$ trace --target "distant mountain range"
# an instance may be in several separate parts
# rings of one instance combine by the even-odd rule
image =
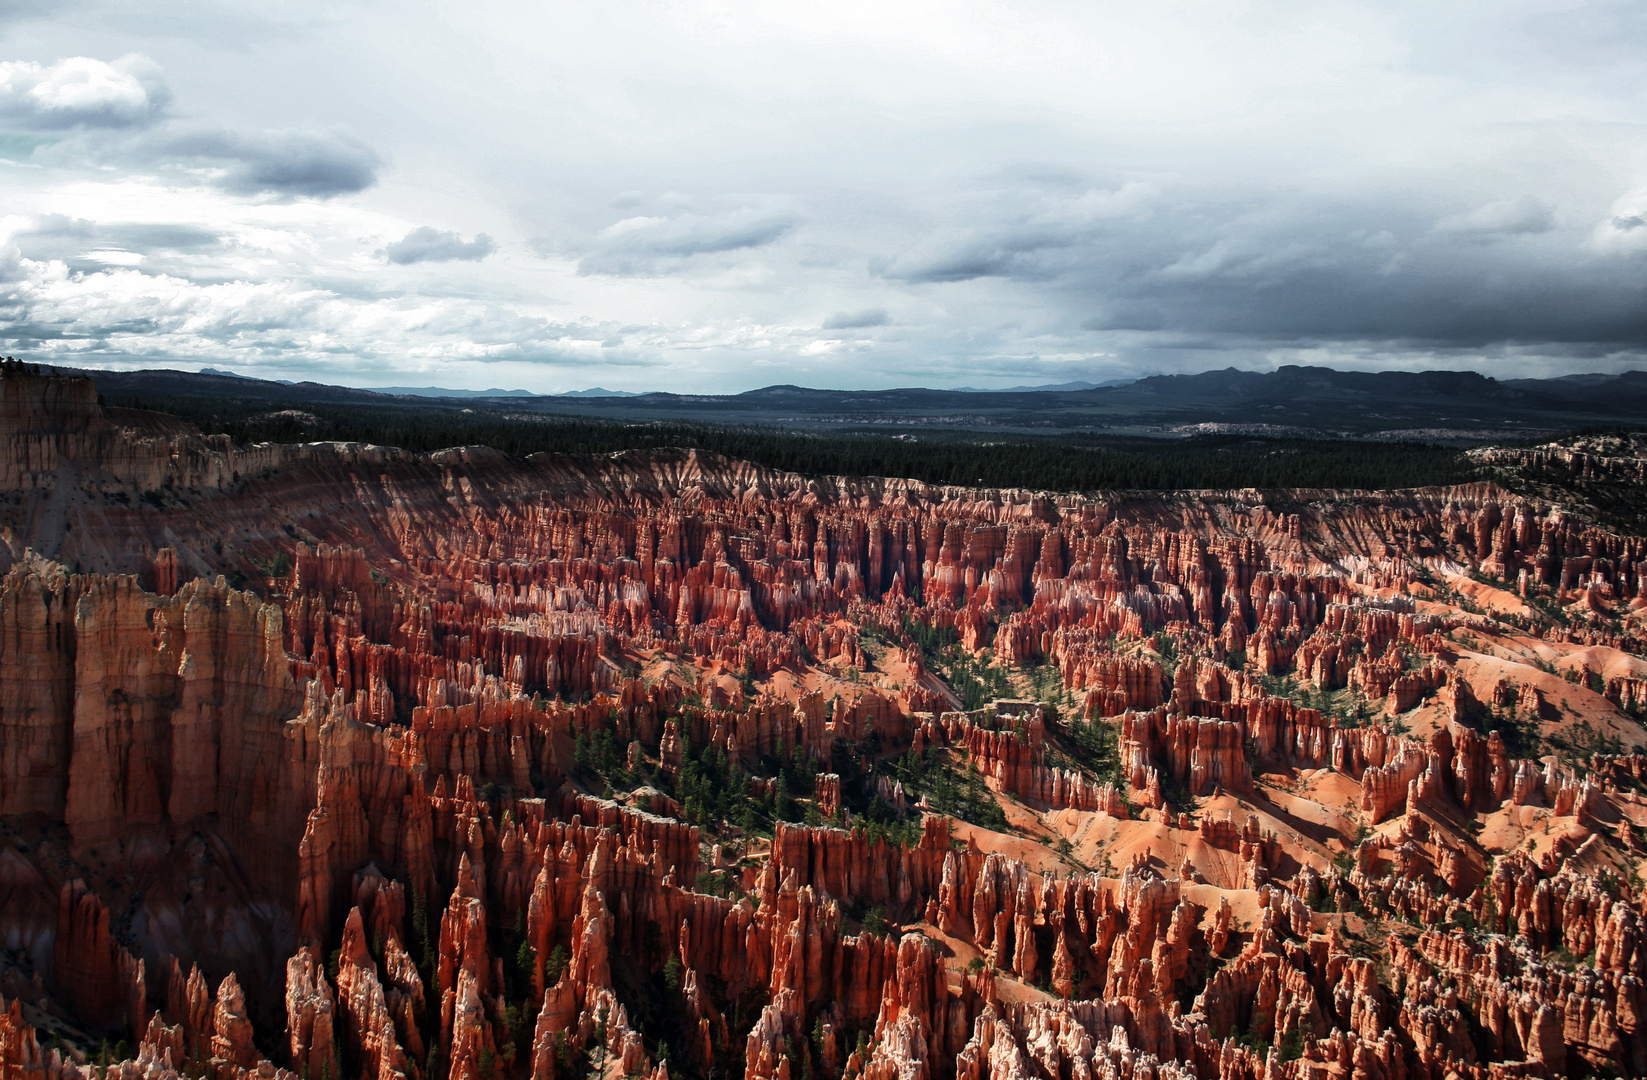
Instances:
[[[383,387],[368,388],[377,393],[394,396],[407,396],[450,399],[533,397],[540,396],[523,389],[508,390],[497,388],[478,390],[455,389],[431,386],[421,387],[387,386]]]
[[[956,392],[971,393],[1012,393],[1054,391],[1078,391],[1130,385],[1135,379],[1112,379],[1099,382],[1075,381],[1053,384],[1021,385],[998,389],[978,388],[967,386],[954,388]]]
[[[899,433],[974,431],[1051,435],[1090,432],[1179,436],[1199,433],[1357,437],[1457,442],[1505,441],[1598,425],[1642,426],[1647,420],[1647,372],[1500,380],[1467,371],[1347,372],[1321,367],[1288,366],[1268,373],[1227,369],[1188,375],[1164,375],[1100,385],[1078,382],[1001,390],[904,388],[867,391],[822,390],[781,384],[737,394],[622,393],[596,388],[559,395],[536,395],[520,390],[457,391],[437,387],[364,389],[250,379],[219,369],[193,373],[169,370],[90,372],[108,399],[163,407],[168,398],[182,397],[269,402],[272,407],[313,403],[357,403],[393,407],[497,407],[517,412],[648,422],[666,420],[711,424],[762,424],[797,429]]]
[[[590,397],[623,398],[641,396],[637,393],[625,391],[610,390],[598,386],[583,390],[575,391],[568,391],[552,396],[567,397]]]
[[[599,387],[548,394],[540,394],[522,389],[507,390],[499,388],[473,390],[438,387],[385,386],[364,388],[387,395],[458,399],[475,398],[535,397],[624,398],[644,396],[638,392],[615,390]],[[1135,379],[1111,379],[1099,382],[1075,381],[1034,385],[1019,385],[1000,389],[980,388],[968,386],[953,388],[956,393],[1012,393],[1054,391],[1077,391],[1129,385]],[[213,367],[201,367],[200,374],[239,379],[251,378],[229,370]],[[293,385],[292,380],[266,380],[281,385]]]
[[[387,386],[366,389],[376,393],[388,395],[454,399],[532,397],[630,397],[639,396],[633,392],[612,390],[597,387],[548,395],[541,395],[522,389],[507,390],[499,388],[472,390],[427,386],[423,387]],[[284,386],[296,385],[290,380],[257,380],[222,368],[202,367],[199,374],[257,382],[268,381]]]
[[[632,397],[640,395],[631,392],[610,390],[599,387],[547,395],[542,395],[521,389],[505,390],[496,388],[478,391],[435,387],[411,387],[391,386],[372,388],[375,392],[388,395],[454,399],[563,397],[578,398]]]

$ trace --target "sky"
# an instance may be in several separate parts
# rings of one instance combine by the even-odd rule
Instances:
[[[1055,2],[508,2],[0,0],[0,350],[33,361],[93,368],[175,367],[365,386],[732,392],[780,383],[836,388],[1011,386],[1298,363],[1358,369],[1466,368],[1505,378],[1647,368],[1647,6],[1636,3]]]

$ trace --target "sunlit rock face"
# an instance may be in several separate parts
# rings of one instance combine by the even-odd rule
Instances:
[[[5,1075],[440,1080],[600,1075],[805,1078],[1480,1077],[1647,1073],[1644,839],[1647,543],[1490,485],[1381,494],[1210,492],[1151,498],[1080,497],[787,474],[683,451],[518,460],[478,447],[423,456],[367,445],[235,446],[152,415],[102,409],[88,381],[14,376],[0,383],[0,1066]]]

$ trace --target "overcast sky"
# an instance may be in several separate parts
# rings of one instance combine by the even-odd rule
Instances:
[[[720,391],[783,383],[842,388],[1037,384],[1233,366],[1464,367],[1511,376],[1647,368],[1647,12],[1640,3],[926,3],[421,3],[0,1],[0,348],[32,360],[98,367],[219,367],[250,375],[362,385]]]

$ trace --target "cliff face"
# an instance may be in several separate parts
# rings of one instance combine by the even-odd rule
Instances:
[[[290,821],[274,821],[264,835],[253,824],[284,802],[296,806],[303,800],[271,786],[269,775],[289,753],[286,726],[301,702],[286,654],[281,611],[249,594],[196,579],[171,596],[147,594],[131,578],[70,575],[51,565],[16,566],[0,583],[0,634],[5,634],[8,695],[0,708],[9,737],[0,805],[10,814],[43,813],[67,823],[75,847],[95,845],[144,826],[181,825],[214,815],[244,841],[274,841]]]
[[[518,460],[474,447],[425,456],[353,445],[235,447],[150,418],[103,410],[86,381],[6,378],[0,403],[0,822],[1,1070],[87,1077],[108,1038],[122,1076],[477,1078],[604,1074],[775,1077],[1432,1077],[1640,1073],[1647,954],[1640,940],[1644,760],[1638,708],[1647,545],[1485,486],[1329,500],[1302,493],[1283,514],[1250,491],[1141,502],[791,475],[683,452]]]

